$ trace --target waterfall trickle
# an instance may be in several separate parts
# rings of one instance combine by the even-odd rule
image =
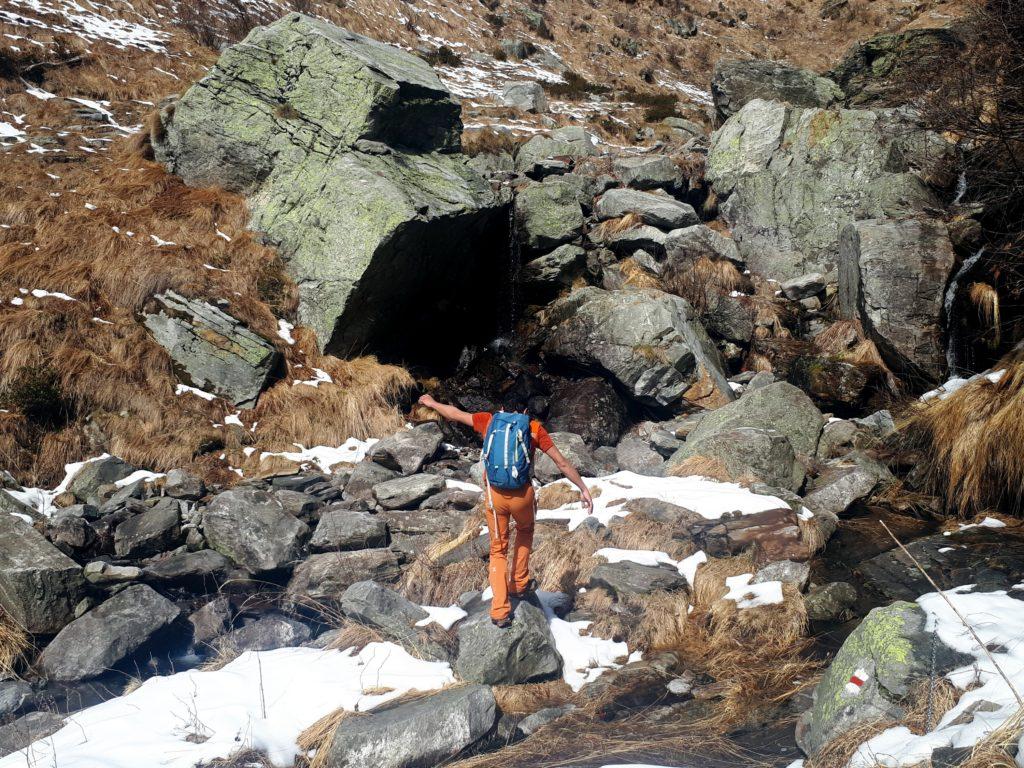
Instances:
[[[985,248],[983,245],[978,251],[963,262],[950,282],[944,298],[944,312],[947,330],[947,345],[946,352],[948,376],[957,376],[969,370],[967,362],[962,359],[961,355],[964,344],[963,333],[963,326],[954,320],[952,313],[958,296],[960,282],[980,260],[984,256]]]

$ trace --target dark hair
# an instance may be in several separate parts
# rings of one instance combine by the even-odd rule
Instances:
[[[507,412],[514,412],[527,411],[529,407],[528,398],[521,393],[513,390],[502,396],[500,403],[501,410]]]

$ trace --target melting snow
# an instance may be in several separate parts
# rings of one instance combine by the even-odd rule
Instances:
[[[767,605],[783,603],[782,583],[778,581],[770,581],[757,584],[750,584],[753,574],[748,573],[732,577],[726,578],[725,583],[729,591],[723,599],[735,601],[738,609],[746,609]]]
[[[169,40],[169,35],[137,23],[102,16],[73,0],[57,0],[53,3],[40,0],[7,0],[7,8],[20,11],[0,9],[0,21],[16,26],[48,30],[52,33],[74,35],[90,41],[104,41],[121,48],[130,46],[155,52],[164,52],[164,41]],[[36,14],[43,17],[56,16],[61,18],[60,22],[34,17],[28,14]],[[94,9],[104,7],[90,3]]]
[[[456,605],[447,607],[427,606],[420,606],[430,615],[416,623],[416,626],[426,626],[432,623],[438,624],[445,630],[450,630],[453,625],[468,615],[466,611]]]
[[[295,452],[263,452],[260,456],[261,462],[269,457],[279,456],[300,464],[315,464],[324,472],[329,472],[331,466],[341,462],[356,463],[361,462],[371,447],[378,441],[372,438],[362,441],[355,438],[349,438],[339,447],[315,446],[307,449],[300,445],[296,444],[299,450]]]
[[[187,671],[170,676],[150,678],[133,692],[68,716],[64,729],[0,760],[0,768],[96,768],[136,768],[157,763],[164,768],[192,768],[198,763],[224,757],[242,748],[265,750],[274,766],[290,766],[299,750],[295,740],[304,729],[339,707],[352,711],[367,711],[413,690],[435,690],[455,681],[448,663],[418,660],[393,643],[370,643],[361,652],[294,648],[245,653],[218,671]],[[368,693],[374,689],[391,689],[386,693]]]
[[[294,325],[283,319],[278,319],[278,335],[290,345],[294,345],[296,343],[291,333],[294,329]]]
[[[964,692],[956,705],[943,716],[934,730],[919,736],[902,727],[888,729],[862,745],[849,763],[850,768],[886,767],[901,768],[927,762],[934,750],[945,747],[970,747],[1020,711],[1013,693],[984,652],[939,593],[928,593],[917,600],[928,616],[928,625],[945,644],[958,651],[974,657],[973,662],[948,674],[947,679]],[[949,590],[945,594],[971,625],[1018,692],[1024,692],[1024,603],[1000,591],[985,593],[972,593],[973,584]]]
[[[992,528],[997,529],[1006,527],[1006,523],[1000,520],[990,517],[985,517],[980,523],[968,524],[960,524],[957,533],[976,528]],[[947,531],[943,533],[946,536],[952,535],[953,531]]]
[[[194,387],[189,386],[182,384],[178,384],[175,390],[175,394],[178,395],[190,394],[195,395],[205,400],[210,401],[214,400],[217,396],[213,394]]]
[[[322,383],[333,383],[333,380],[329,374],[321,369],[313,367],[315,378],[313,379],[293,381],[293,386],[300,385],[304,385],[313,387],[317,387]]]

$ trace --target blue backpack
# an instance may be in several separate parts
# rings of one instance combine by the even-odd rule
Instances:
[[[482,460],[487,481],[491,487],[501,490],[514,490],[526,486],[530,481],[531,440],[530,419],[526,414],[502,412],[494,413],[485,434]]]

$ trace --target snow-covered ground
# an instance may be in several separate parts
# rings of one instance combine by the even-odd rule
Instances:
[[[298,750],[296,739],[305,728],[338,708],[366,712],[411,690],[432,691],[455,681],[448,663],[419,660],[392,643],[371,643],[360,652],[298,648],[245,653],[218,671],[187,671],[166,677],[152,677],[131,693],[70,715],[64,729],[0,760],[0,768],[141,768],[158,765],[162,768],[193,768],[197,762],[223,757],[243,748],[264,749],[275,766],[290,766]]]

